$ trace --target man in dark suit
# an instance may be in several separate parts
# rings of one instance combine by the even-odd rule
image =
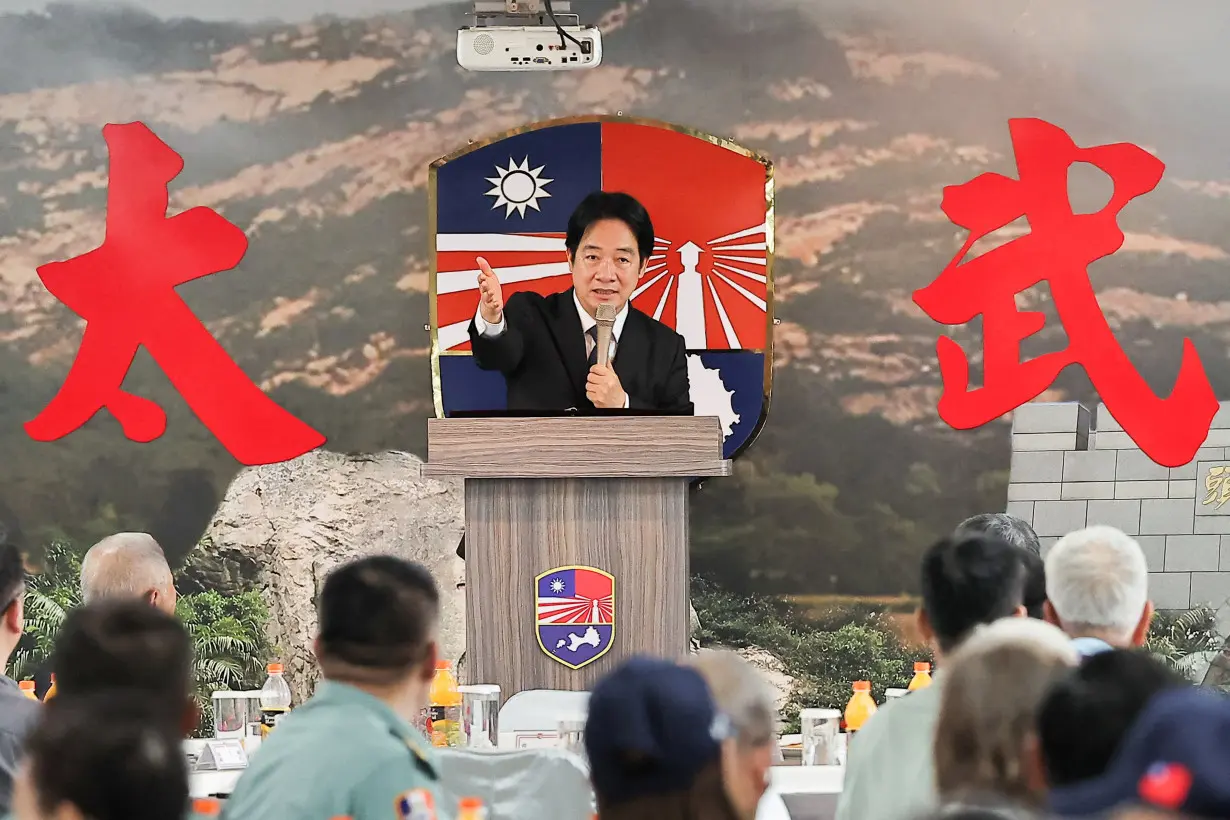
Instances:
[[[571,215],[565,241],[574,287],[545,297],[531,292],[518,292],[504,302],[499,278],[484,258],[478,258],[480,295],[479,309],[469,328],[473,356],[480,369],[501,371],[508,387],[508,407],[513,410],[594,412],[595,408],[648,410],[666,414],[691,415],[695,411],[690,397],[685,344],[681,335],[630,305],[629,300],[645,270],[654,245],[654,230],[646,209],[630,195],[598,191],[585,198]],[[599,304],[610,304],[617,310],[611,341],[610,366],[598,364],[596,312]]]

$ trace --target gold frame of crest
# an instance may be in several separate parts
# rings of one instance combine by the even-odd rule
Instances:
[[[439,360],[441,356],[469,356],[469,351],[441,351],[439,347],[437,305],[437,243],[438,171],[445,164],[480,149],[521,134],[566,125],[594,123],[622,123],[646,126],[683,134],[731,151],[760,163],[765,169],[766,299],[766,345],[762,350],[746,349],[764,354],[763,404],[760,416],[747,438],[731,456],[736,459],[752,445],[760,433],[769,415],[772,391],[775,314],[774,281],[775,253],[775,187],[774,166],[771,160],[733,141],[692,128],[660,120],[619,115],[584,115],[546,120],[504,131],[471,143],[430,163],[428,180],[429,304],[430,359],[434,410],[437,418],[444,418]]]
[[[614,645],[617,632],[618,608],[616,601],[616,590],[617,580],[613,574],[596,567],[580,565],[567,565],[553,568],[537,575],[534,579],[535,638],[540,648],[547,657],[575,671],[583,668],[595,662],[607,654]],[[611,637],[606,647],[592,658],[578,665],[574,665],[552,654],[543,643],[537,620],[538,583],[547,576],[560,571],[577,569],[596,572],[610,579],[612,593],[612,628]]]

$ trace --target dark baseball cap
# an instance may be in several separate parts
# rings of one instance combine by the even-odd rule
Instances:
[[[729,719],[718,710],[706,682],[695,669],[660,659],[637,657],[626,662],[596,684],[590,697],[584,738],[595,791],[603,802],[620,803],[647,796],[687,790],[704,767],[720,759],[722,741],[733,735]]]
[[[1104,775],[1051,791],[1051,811],[1062,817],[1087,817],[1126,805],[1148,806],[1198,817],[1230,817],[1230,698],[1192,686],[1166,690],[1154,696],[1129,731]]]

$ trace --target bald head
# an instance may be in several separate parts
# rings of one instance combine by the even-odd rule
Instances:
[[[174,613],[176,598],[172,573],[162,549],[152,536],[144,533],[121,533],[105,538],[90,549],[83,560],[81,570],[81,589],[84,603],[89,604],[103,600],[141,599],[168,613]]]

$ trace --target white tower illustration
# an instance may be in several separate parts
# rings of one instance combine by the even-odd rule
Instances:
[[[704,305],[702,289],[702,278],[698,268],[701,250],[699,246],[690,241],[678,248],[684,272],[679,276],[676,306],[676,331],[684,337],[687,350],[706,349]]]

